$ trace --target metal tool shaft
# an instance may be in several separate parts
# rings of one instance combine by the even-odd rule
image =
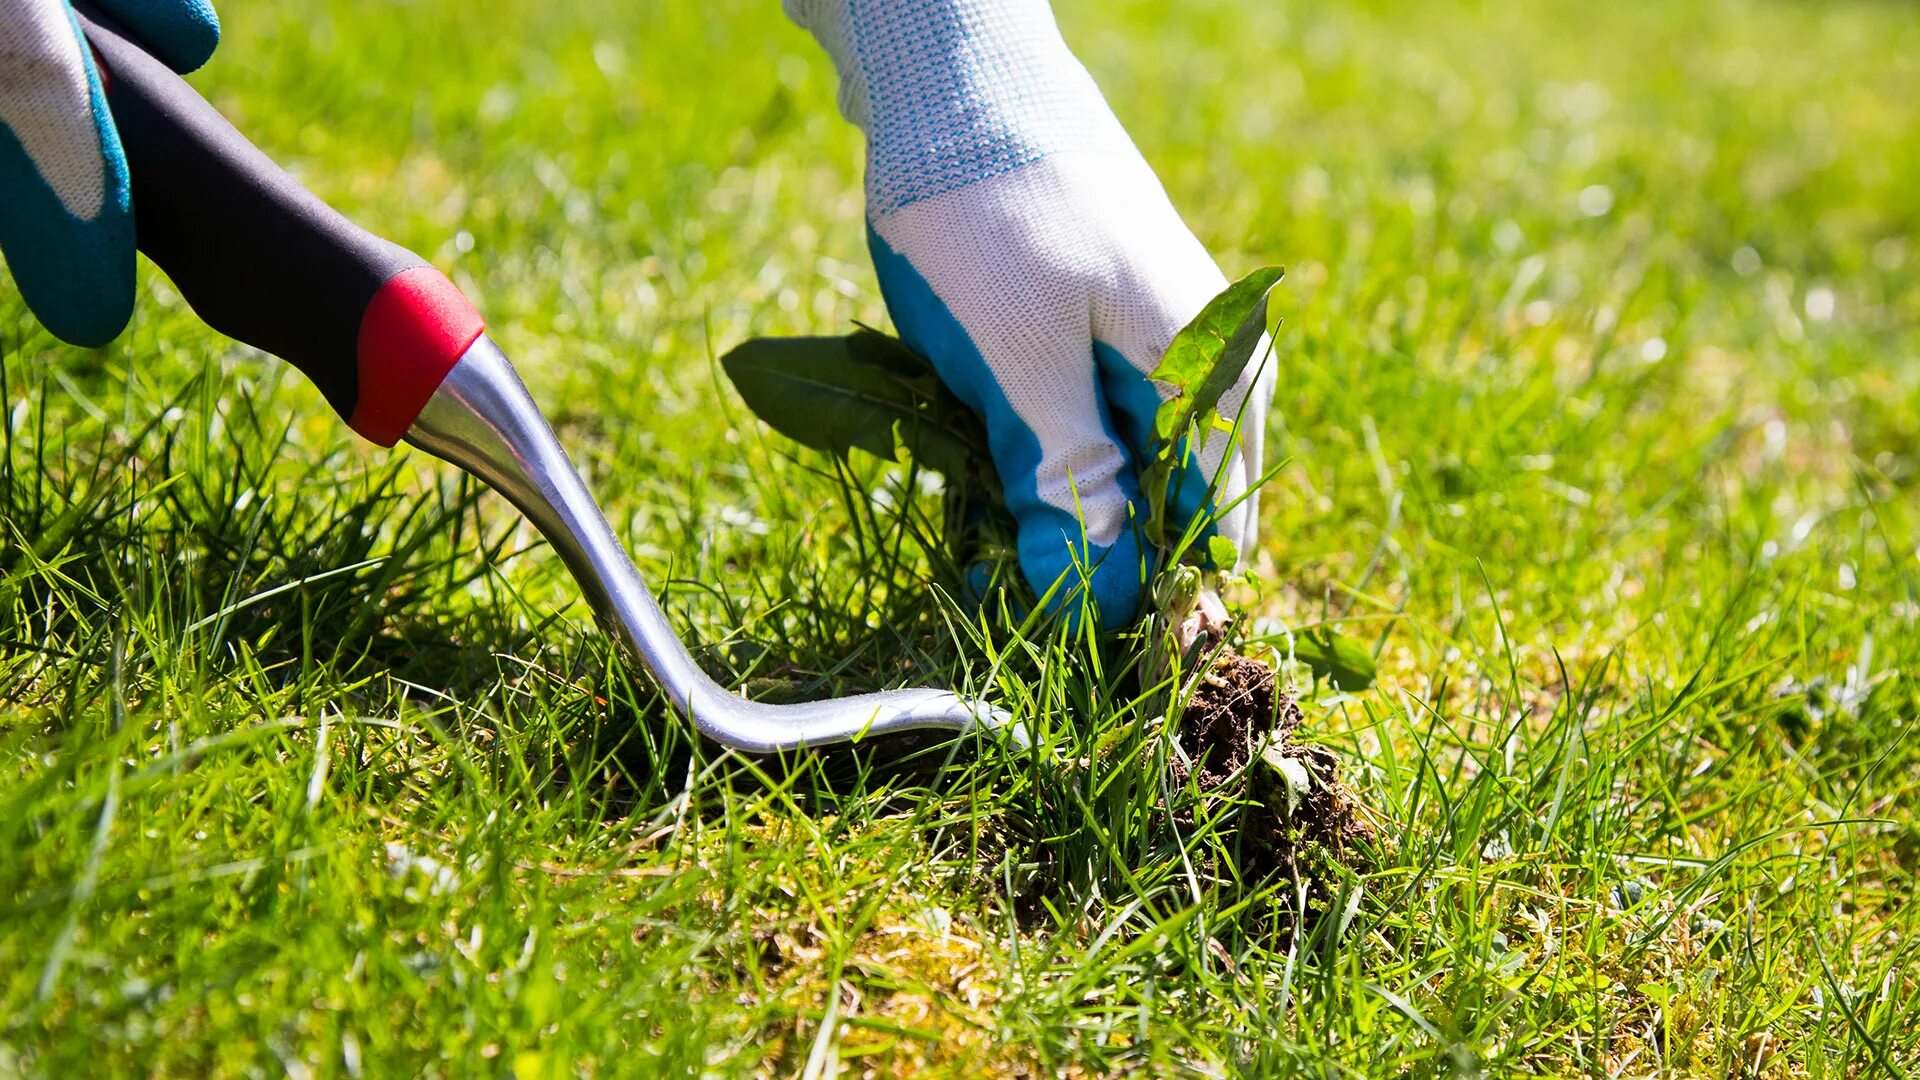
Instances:
[[[803,703],[774,705],[754,702],[730,693],[699,669],[659,606],[507,358],[484,334],[461,357],[407,431],[407,441],[481,478],[525,513],[559,552],[599,617],[651,673],[676,709],[712,740],[739,751],[764,753],[850,741],[868,735],[917,730],[967,731],[977,726],[994,730],[1008,725],[1004,712],[944,690],[920,687]]]

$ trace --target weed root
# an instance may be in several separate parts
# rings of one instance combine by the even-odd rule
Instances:
[[[1175,755],[1172,766],[1179,789],[1191,778],[1203,799],[1238,796],[1249,799],[1238,819],[1240,867],[1243,880],[1261,880],[1277,872],[1298,873],[1303,855],[1313,849],[1351,863],[1374,837],[1352,789],[1342,779],[1339,757],[1325,747],[1296,740],[1305,716],[1291,695],[1277,685],[1272,670],[1254,659],[1227,652],[1200,678],[1182,712],[1175,736],[1184,755]]]

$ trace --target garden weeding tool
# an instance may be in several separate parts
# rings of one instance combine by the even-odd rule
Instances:
[[[314,196],[242,136],[181,78],[90,11],[81,16],[108,85],[106,96],[128,159],[140,249],[164,270],[197,314],[216,330],[291,362],[313,380],[354,431],[388,448],[402,439],[481,478],[529,517],[560,554],[597,614],[651,673],[677,710],[715,742],[746,752],[769,752],[848,741],[869,734],[931,729],[957,732],[1008,727],[1004,712],[942,689],[905,689],[798,704],[759,704],[730,693],[700,670],[672,628],[507,358],[487,336],[482,318],[449,280],[416,255],[360,229]]]

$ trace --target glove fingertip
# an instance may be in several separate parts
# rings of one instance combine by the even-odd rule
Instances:
[[[84,347],[98,347],[114,339],[130,320],[135,298],[135,234],[123,171],[116,152],[107,154],[106,199],[91,218],[82,219],[70,213],[14,140],[0,137],[0,192],[24,212],[0,214],[0,247],[21,297],[48,331],[65,342]]]
[[[180,74],[187,74],[204,65],[217,49],[221,35],[221,22],[209,0],[97,0],[106,12],[156,57]]]
[[[107,345],[123,331],[130,320],[133,306],[132,290],[129,286],[123,299],[95,296],[77,305],[58,300],[42,302],[33,309],[43,325],[58,338],[72,345],[85,348],[98,348]]]
[[[90,348],[103,346],[117,337],[130,321],[135,299],[135,262],[129,228],[123,231],[110,225],[105,228],[89,228],[84,239],[63,249],[42,246],[42,256],[12,268],[23,298],[49,332],[69,344]]]
[[[1152,572],[1151,555],[1143,551],[1129,530],[1105,548],[1061,544],[1057,549],[1022,552],[1021,567],[1035,593],[1043,597],[1043,609],[1064,619],[1069,628],[1076,630],[1090,611],[1102,632],[1122,630],[1138,616]]]
[[[1141,549],[1130,542],[1115,545],[1093,568],[1091,586],[1101,630],[1108,632],[1124,629],[1139,615],[1153,568],[1143,561]]]
[[[9,263],[21,296],[49,333],[70,344],[88,348],[101,347],[116,338],[129,322],[134,304],[134,262],[131,243],[121,245],[111,238],[82,245],[80,250],[37,244],[8,243]],[[38,248],[29,259],[16,257],[22,245]]]

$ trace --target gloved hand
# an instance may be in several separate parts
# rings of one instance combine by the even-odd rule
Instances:
[[[1019,560],[1030,586],[1072,617],[1088,587],[1104,628],[1123,626],[1137,614],[1154,567],[1137,527],[1147,519],[1137,475],[1164,390],[1148,379],[1171,339],[1227,284],[1060,35],[1046,0],[784,0],[788,15],[819,38],[839,68],[841,110],[868,133],[868,237],[882,290],[899,333],[985,421],[995,464],[1017,524]],[[1211,432],[1170,487],[1170,523],[1177,529],[1201,509],[1210,480],[1219,475],[1215,506],[1230,504],[1258,477],[1272,378],[1269,365],[1254,364],[1220,402],[1222,414],[1242,417],[1237,447],[1224,432]],[[1258,516],[1251,496],[1220,518],[1216,528],[1242,552],[1250,549]]]
[[[0,247],[22,296],[49,331],[75,345],[98,346],[115,337],[130,318],[133,300],[136,240],[126,164],[91,54],[66,0],[0,0]],[[208,0],[96,0],[101,10],[159,58],[183,74],[203,64],[217,46],[220,25]]]

